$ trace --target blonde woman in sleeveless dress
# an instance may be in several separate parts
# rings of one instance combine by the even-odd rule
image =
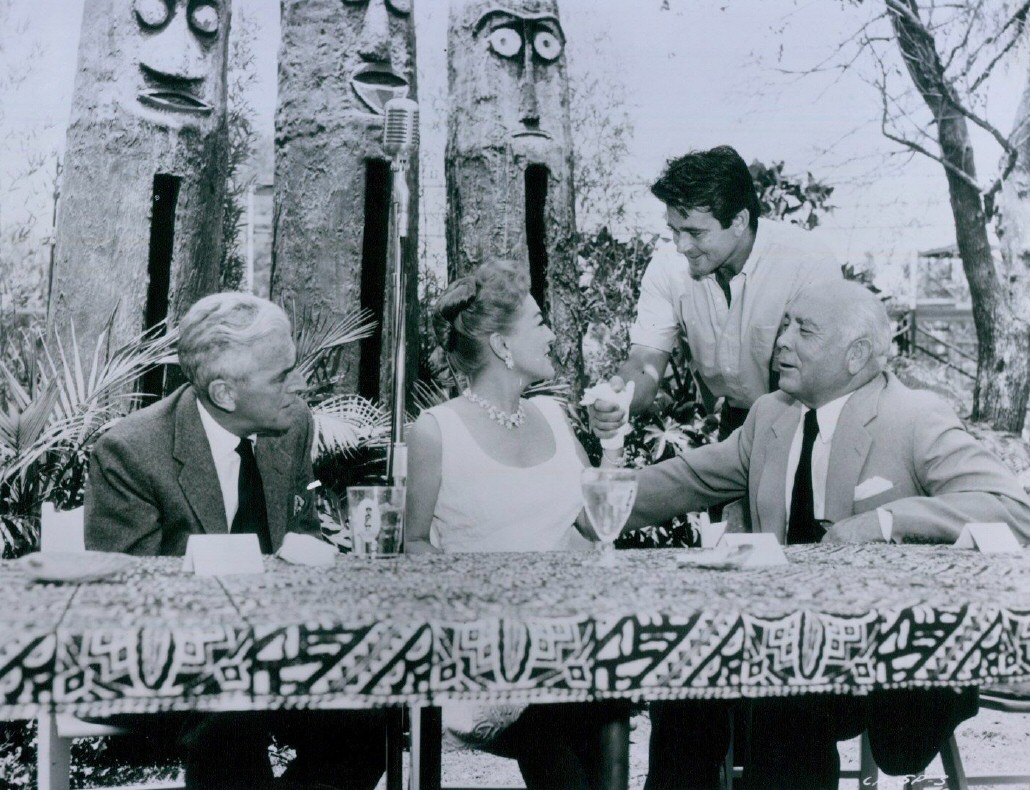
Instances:
[[[462,395],[423,413],[408,434],[409,457],[405,547],[407,552],[526,552],[584,549],[591,545],[576,529],[583,507],[578,477],[588,461],[557,400],[544,397],[522,398],[523,391],[529,384],[555,375],[549,352],[555,337],[529,293],[527,272],[512,262],[490,262],[448,287],[435,306],[438,337],[452,369],[469,382]],[[482,748],[517,759],[528,790],[595,790],[601,783],[601,727],[608,718],[625,714],[618,706],[580,704],[530,705],[511,724],[503,708],[492,721],[489,707],[457,704],[444,707],[444,724],[459,735],[473,732],[494,735]]]

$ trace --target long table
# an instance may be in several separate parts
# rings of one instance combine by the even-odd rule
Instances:
[[[303,568],[268,557],[265,574],[201,578],[182,572],[179,558],[141,558],[110,579],[90,583],[50,584],[31,582],[16,562],[0,562],[0,718],[32,717],[42,710],[93,716],[184,709],[235,710],[404,705],[423,708],[456,699],[540,702],[754,697],[819,692],[860,695],[877,688],[956,687],[1030,679],[1030,553],[989,556],[950,547],[869,545],[787,547],[789,566],[732,571],[703,569],[684,564],[680,550],[618,551],[614,568],[598,567],[587,554],[488,554],[404,556],[386,561],[341,555],[331,569]]]

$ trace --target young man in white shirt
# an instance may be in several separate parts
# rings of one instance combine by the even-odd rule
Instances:
[[[674,244],[657,249],[642,278],[636,320],[630,330],[631,352],[617,374],[616,391],[626,382],[636,382],[630,411],[638,414],[651,406],[677,341],[684,337],[689,348],[692,369],[707,405],[712,408],[718,398],[725,398],[720,425],[720,439],[741,425],[753,401],[776,387],[772,361],[774,344],[787,303],[804,287],[815,282],[839,280],[843,275],[833,255],[819,243],[817,235],[789,224],[759,219],[761,209],[748,166],[732,147],[722,146],[710,150],[692,152],[669,162],[651,190],[664,204]],[[590,409],[591,428],[602,438],[613,435],[626,417],[616,404],[600,399]]]

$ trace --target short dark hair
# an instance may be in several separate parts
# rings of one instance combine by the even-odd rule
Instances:
[[[651,187],[651,192],[666,205],[681,211],[704,210],[710,212],[725,229],[742,209],[748,209],[750,230],[756,230],[761,208],[749,169],[735,149],[724,145],[705,151],[692,151],[678,158],[668,161],[663,172]]]

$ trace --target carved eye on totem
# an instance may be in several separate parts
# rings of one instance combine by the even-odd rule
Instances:
[[[386,6],[395,13],[401,15],[408,15],[411,10],[411,0],[385,0]],[[358,6],[368,5],[369,0],[343,0],[345,5]]]
[[[523,44],[523,40],[520,32],[513,28],[509,27],[502,27],[494,30],[487,39],[492,50],[502,57],[511,58],[517,56],[522,49]]]
[[[170,19],[173,13],[168,0],[134,0],[134,10],[139,22],[144,28],[153,29],[163,27]]]
[[[540,30],[533,36],[533,48],[536,55],[545,61],[552,62],[556,60],[560,55],[562,51],[562,43],[558,36],[548,30]]]
[[[215,35],[219,28],[219,16],[217,6],[210,2],[197,2],[190,7],[188,19],[191,27],[197,34],[210,37]]]

